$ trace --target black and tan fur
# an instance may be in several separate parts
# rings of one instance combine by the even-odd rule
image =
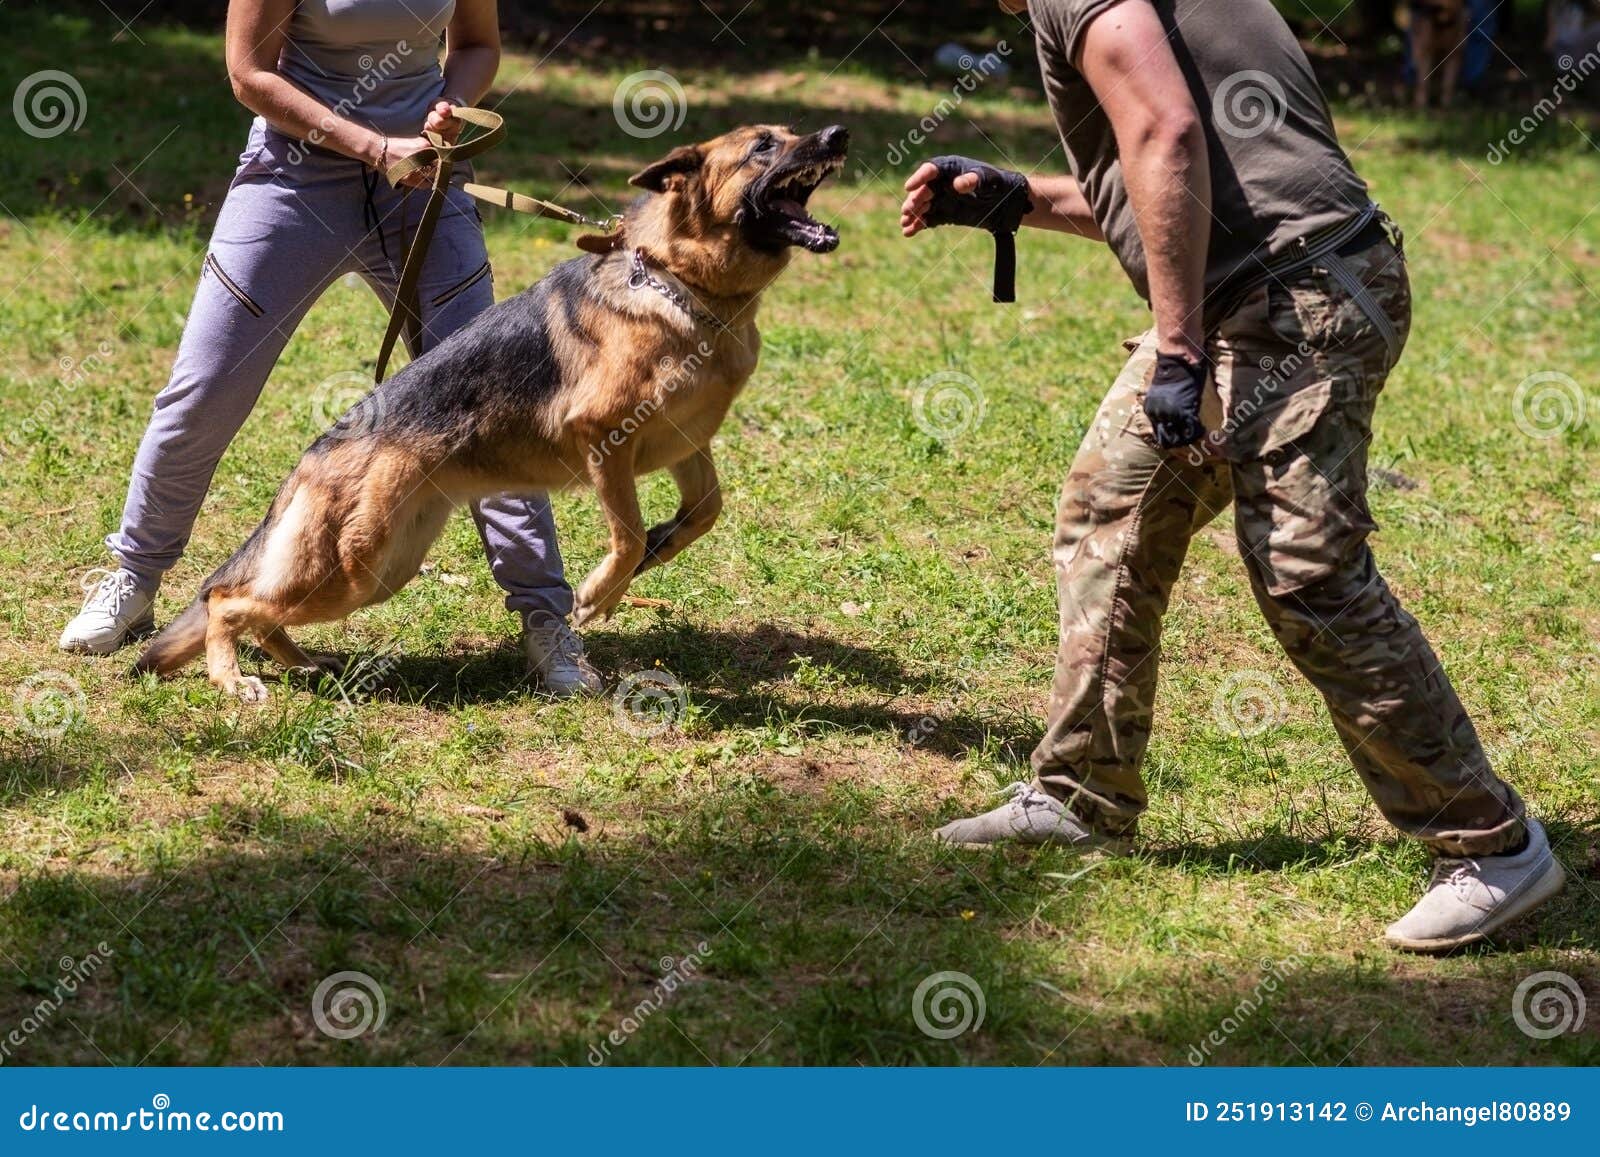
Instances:
[[[644,191],[615,233],[581,239],[588,254],[565,262],[528,290],[490,309],[377,388],[307,451],[246,543],[203,584],[198,597],[143,653],[134,670],[169,675],[204,650],[211,683],[251,701],[265,697],[262,683],[240,672],[236,646],[250,636],[286,667],[315,665],[286,633],[294,625],[336,620],[389,597],[415,575],[453,507],[490,495],[593,486],[609,526],[609,552],[578,589],[574,619],[580,625],[613,611],[635,575],[672,558],[713,526],[722,504],[710,441],[757,364],[756,314],[762,293],[785,268],[794,244],[822,253],[837,246],[837,234],[804,212],[809,192],[842,163],[848,134],[838,126],[805,137],[775,126],[753,126],[674,151],[630,179]],[[661,468],[672,472],[682,499],[670,520],[645,527],[635,477]],[[651,286],[629,283],[636,249],[653,277],[697,304],[688,310]]]

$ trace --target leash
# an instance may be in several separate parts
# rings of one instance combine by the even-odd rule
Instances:
[[[385,176],[396,187],[405,179],[432,166],[433,171],[423,215],[405,251],[402,270],[393,307],[376,363],[375,382],[381,382],[394,346],[404,332],[409,346],[415,350],[420,339],[421,315],[417,297],[422,268],[442,208],[446,200],[455,163],[479,155],[500,144],[507,137],[504,118],[498,113],[469,106],[456,106],[453,115],[475,131],[452,143],[431,130],[424,134],[430,145],[388,167]],[[600,221],[554,203],[488,185],[466,182],[462,189],[476,199],[512,210],[570,224],[578,224],[612,230],[619,219],[615,217]]]

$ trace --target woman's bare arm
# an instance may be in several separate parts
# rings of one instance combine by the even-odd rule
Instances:
[[[294,84],[277,70],[296,0],[230,0],[227,16],[226,61],[233,92],[240,103],[288,136],[312,142],[376,167],[384,157],[384,135],[335,113],[332,109]],[[391,148],[389,162],[400,156]]]
[[[444,96],[451,103],[474,104],[487,93],[492,84],[500,63],[501,47],[496,0],[458,0],[446,34],[446,54],[444,64]]]

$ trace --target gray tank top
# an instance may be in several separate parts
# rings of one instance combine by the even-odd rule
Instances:
[[[279,63],[279,72],[343,116],[388,135],[414,135],[419,133],[429,106],[443,94],[443,80],[438,60],[440,41],[453,14],[456,0],[297,0]]]

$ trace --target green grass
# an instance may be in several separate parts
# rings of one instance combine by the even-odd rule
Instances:
[[[210,223],[248,121],[222,83],[217,37],[140,26],[143,48],[86,19],[11,11],[0,88],[69,59],[89,102],[79,131],[41,142],[0,123],[0,324],[7,356],[0,368],[0,689],[38,703],[41,671],[83,694],[59,736],[0,715],[0,1039],[50,996],[65,958],[110,953],[5,1063],[582,1063],[652,993],[664,964],[705,948],[703,965],[611,1052],[611,1063],[1188,1063],[1191,1047],[1232,1023],[1212,1063],[1597,1063],[1600,1025],[1539,1042],[1515,1027],[1511,993],[1529,973],[1559,970],[1599,995],[1600,431],[1598,158],[1563,124],[1504,165],[1482,159],[1520,109],[1475,120],[1341,113],[1341,132],[1385,207],[1406,226],[1418,305],[1412,344],[1378,411],[1375,548],[1391,582],[1426,626],[1502,769],[1546,820],[1573,877],[1569,891],[1499,946],[1438,961],[1388,955],[1378,933],[1416,897],[1427,859],[1385,827],[1351,772],[1320,704],[1272,644],[1221,523],[1199,536],[1168,622],[1165,677],[1148,767],[1153,800],[1136,857],[1084,862],[1056,853],[942,854],[925,833],[1024,773],[1046,701],[1056,622],[1048,549],[1056,493],[1078,439],[1144,314],[1105,252],[1057,237],[1023,237],[1018,306],[987,302],[989,240],[945,230],[906,244],[893,228],[898,172],[883,159],[944,93],[820,61],[740,73],[684,72],[689,114],[677,137],[641,142],[615,130],[610,94],[635,61],[607,71],[511,56],[501,72],[513,139],[480,166],[486,180],[605,209],[625,195],[624,177],[667,144],[756,118],[851,125],[854,163],[815,203],[845,234],[836,255],[800,257],[766,303],[763,363],[719,439],[728,511],[709,538],[634,589],[671,606],[628,610],[587,636],[607,675],[665,668],[688,690],[681,724],[653,739],[624,728],[609,700],[554,704],[531,695],[469,521],[453,519],[426,573],[390,603],[305,635],[308,644],[369,657],[383,676],[376,694],[348,698],[284,684],[258,709],[218,698],[195,668],[167,684],[129,682],[124,663],[59,656],[52,644],[119,513],[128,463],[175,350]],[[170,577],[159,611],[169,617],[251,526],[316,429],[317,383],[371,365],[383,317],[365,288],[339,285],[312,311],[216,478],[187,559]],[[1021,90],[970,98],[926,148],[1061,165],[1044,109]],[[487,225],[501,295],[523,288],[571,251],[561,228],[496,214]],[[385,993],[384,1026],[345,1042],[318,1031],[310,1007],[319,981],[347,969],[370,974]],[[986,401],[982,423],[945,443],[920,432],[910,404],[918,381],[943,370],[970,375]],[[1588,419],[1549,439],[1526,436],[1512,418],[1516,385],[1538,371],[1566,374],[1588,392]],[[985,998],[982,1028],[941,1040],[919,1030],[911,1002],[924,977],[965,972]],[[1281,726],[1241,739],[1218,722],[1212,699],[1239,670],[1270,678],[1286,705]],[[597,562],[604,535],[590,496],[557,500],[572,576]],[[1252,1014],[1234,1014],[1263,985],[1264,963],[1284,976]],[[649,480],[647,511],[671,509],[670,485]]]

